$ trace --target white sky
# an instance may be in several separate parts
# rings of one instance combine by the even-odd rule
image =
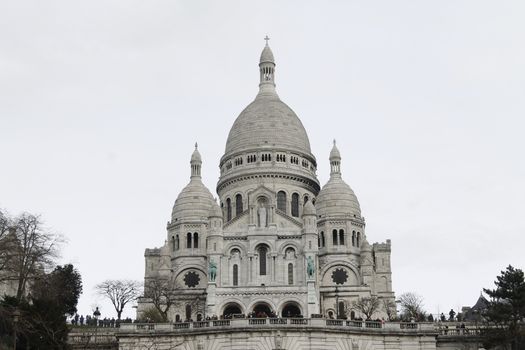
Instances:
[[[61,263],[72,262],[81,271],[85,289],[79,305],[79,313],[92,313],[91,306],[101,303],[104,316],[115,316],[110,305],[96,298],[92,286],[103,280],[111,278],[143,279],[145,248],[163,245],[174,199],[189,180],[189,159],[196,140],[204,160],[203,181],[214,194],[219,172],[218,165],[232,122],[257,93],[258,59],[267,33],[277,62],[276,80],[279,95],[298,114],[306,128],[318,165],[318,176],[323,185],[329,177],[328,155],[334,137],[343,156],[343,176],[357,194],[367,223],[366,233],[370,242],[392,239],[393,288],[398,295],[409,290],[424,296],[426,309],[434,313],[475,303],[482,287],[491,287],[496,275],[509,264],[524,269],[525,133],[525,1],[340,1],[326,2],[294,1],[32,1],[0,1],[0,207],[15,215],[23,211],[42,214],[48,226],[68,238]]]

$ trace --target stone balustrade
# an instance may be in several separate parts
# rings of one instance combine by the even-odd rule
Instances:
[[[381,332],[428,332],[439,333],[434,324],[430,323],[396,322],[364,321],[312,318],[314,319],[302,318],[236,318],[238,319],[218,320],[212,320],[193,322],[176,323],[154,324],[122,324],[119,332],[123,333],[146,332],[201,331],[204,329],[211,329],[268,328],[278,329],[285,327],[311,327],[325,329],[352,330],[356,331],[363,330]]]

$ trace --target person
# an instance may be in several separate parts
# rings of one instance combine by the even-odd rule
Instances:
[[[80,325],[83,326],[84,322],[84,317],[85,316],[81,315],[79,321],[80,321]]]
[[[454,321],[455,316],[456,314],[454,310],[452,308],[449,313],[449,321]]]

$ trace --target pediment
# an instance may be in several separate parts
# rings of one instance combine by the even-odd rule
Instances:
[[[275,192],[263,185],[260,185],[260,186],[253,190],[249,192],[248,193],[248,200],[251,205],[255,205],[260,197],[265,197],[268,201],[269,204],[274,205],[272,204],[276,202],[276,196]]]

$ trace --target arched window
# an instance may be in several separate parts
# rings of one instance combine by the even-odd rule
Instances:
[[[176,313],[175,322],[180,322],[181,320],[180,316],[181,315],[177,314]]]
[[[235,264],[233,266],[233,286],[238,286],[238,266],[239,265]]]
[[[320,234],[321,240],[321,247],[325,247],[325,238],[324,233],[322,230]]]
[[[335,228],[333,231],[333,243],[334,247],[336,245],[338,245],[338,238],[337,231]]]
[[[232,218],[232,212],[231,201],[229,197],[226,201],[226,207],[227,221],[230,221]]]
[[[180,249],[180,244],[179,235],[177,234],[175,238],[175,249],[178,250]]]
[[[193,235],[193,246],[194,248],[198,248],[199,246],[199,239],[198,234],[196,231]]]
[[[299,196],[297,193],[293,193],[292,196],[291,211],[291,215],[294,217],[299,217]]]
[[[236,208],[236,216],[239,216],[243,211],[243,207],[242,196],[241,194],[237,194],[235,198],[236,204],[235,202]]]
[[[354,231],[352,231],[352,246],[355,246],[356,232]]]
[[[172,236],[172,251],[175,251],[176,249],[176,241],[174,236]]]
[[[352,320],[355,319],[355,313],[356,312],[352,311],[351,310],[350,317]]]
[[[192,235],[189,231],[187,234],[187,248],[191,248],[192,246]]]
[[[186,304],[185,310],[186,316],[186,320],[190,320],[191,318],[192,309],[190,304]]]
[[[343,301],[339,301],[338,306],[338,318],[341,319],[346,319],[346,314],[345,305]]]
[[[360,237],[360,232],[357,232],[356,245],[358,247],[360,247],[360,241],[361,235]]]
[[[341,245],[345,245],[345,234],[343,229],[340,229],[339,232],[339,244]]]
[[[259,267],[260,271],[259,274],[262,275],[266,275],[266,260],[267,250],[266,246],[260,246],[258,250],[259,258]]]
[[[304,196],[304,203],[302,204],[306,204],[308,202],[309,198],[308,196]]]
[[[277,194],[277,209],[285,213],[286,213],[286,193],[283,191],[279,191]]]
[[[289,285],[293,285],[293,265],[294,264],[290,263],[288,265],[288,283]]]
[[[318,246],[320,249],[321,245],[321,236],[319,233],[318,238]]]

